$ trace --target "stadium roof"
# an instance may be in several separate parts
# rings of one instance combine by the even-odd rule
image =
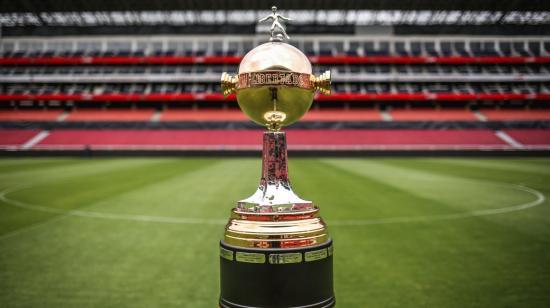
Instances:
[[[131,10],[135,11],[146,10],[237,10],[252,9],[256,10],[269,9],[272,5],[276,5],[282,9],[334,9],[357,10],[361,9],[368,10],[476,10],[509,11],[519,10],[524,11],[540,11],[550,9],[550,1],[542,0],[533,0],[529,1],[521,0],[464,0],[460,1],[440,0],[371,0],[367,1],[355,0],[341,0],[337,1],[325,0],[302,0],[298,1],[290,0],[157,0],[153,1],[147,0],[73,0],[69,1],[57,0],[0,0],[0,12],[48,12],[57,11],[61,12],[74,11],[122,11]]]
[[[278,6],[284,15],[294,18],[288,26],[291,33],[328,33],[349,34],[356,33],[356,29],[365,26],[393,26],[396,33],[407,34],[440,33],[459,34],[463,33],[480,34],[523,34],[546,35],[550,33],[550,1],[498,0],[473,0],[461,1],[439,0],[395,0],[391,1],[373,0],[368,1],[350,0],[331,1],[325,0],[280,1],[250,0],[153,0],[73,0],[69,1],[51,0],[26,0],[12,1],[0,0],[0,24],[3,36],[101,34],[150,34],[173,33],[186,34],[209,33],[245,33],[250,34],[258,32],[257,21],[268,13],[272,5]]]

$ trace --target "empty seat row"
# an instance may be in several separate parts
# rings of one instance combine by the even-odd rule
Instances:
[[[109,83],[105,84],[0,84],[0,94],[88,94],[92,95],[107,94],[138,94],[161,93],[220,93],[220,85],[216,83],[157,83],[153,84],[143,83],[130,83],[118,84]],[[332,87],[333,93],[446,93],[469,94],[484,93],[488,94],[511,93],[525,94],[550,93],[550,83],[425,83],[334,83]]]
[[[98,122],[111,121],[115,122],[126,121],[134,121],[139,122],[152,121],[248,121],[247,117],[237,108],[221,109],[197,108],[171,108],[160,110],[149,108],[80,108],[69,110],[58,108],[44,109],[26,108],[24,109],[0,109],[0,121],[4,122],[17,121],[59,121]],[[491,121],[501,121],[550,120],[550,109],[536,109],[514,108],[503,109],[485,108],[474,111],[466,108],[444,108],[440,109],[420,107],[412,108],[389,108],[382,110],[375,108],[356,108],[352,109],[330,108],[313,109],[308,112],[302,120],[306,122],[311,121],[321,122],[328,121],[456,121],[479,121],[484,119]]]
[[[177,84],[171,83],[145,84],[141,83],[131,84],[112,84],[107,84],[8,84],[0,85],[0,93],[5,94],[30,94],[34,95],[39,94],[89,94],[93,95],[106,94],[137,94],[160,93],[220,93],[222,87],[217,83],[197,83]]]
[[[357,42],[349,44],[349,48],[344,50],[343,47],[339,48],[323,48],[315,49],[312,47],[306,48],[306,53],[311,55],[330,56],[345,54],[353,56],[390,56],[394,55],[399,56],[430,56],[437,57],[460,56],[470,57],[473,56],[520,56],[525,57],[546,55],[550,55],[550,41],[541,42],[537,41],[492,41],[488,40],[480,41],[475,40],[467,41],[416,41],[379,41],[375,42],[371,41],[361,43]]]
[[[73,50],[75,51],[67,50],[62,51],[48,50],[41,51],[37,50],[30,51],[20,49],[22,50],[6,51],[1,52],[1,57],[11,57],[15,58],[22,57],[81,57],[85,56],[90,57],[132,57],[155,56],[232,56],[241,55],[237,51],[233,50],[224,51],[220,50],[214,50],[210,52],[203,50],[198,50],[194,51],[188,50],[173,50],[169,49],[165,50],[154,50],[150,52],[146,52],[142,50],[137,50],[133,51],[127,50]]]
[[[476,56],[518,56],[525,57],[550,55],[550,41],[528,40],[480,40],[476,39],[470,40],[398,40],[392,41],[351,41],[346,44],[342,41],[335,41],[331,42],[323,41],[317,43],[310,41],[291,41],[292,44],[301,49],[307,54],[313,56],[334,56],[338,55],[361,56],[429,56],[436,57],[463,56],[467,57]],[[135,57],[150,56],[241,56],[253,47],[252,42],[243,42],[243,48],[237,49],[230,47],[223,48],[223,43],[214,41],[212,46],[221,46],[217,47],[195,49],[191,48],[173,48],[169,47],[161,48],[125,49],[101,49],[96,46],[92,49],[81,48],[56,50],[52,49],[36,49],[30,50],[12,47],[1,51],[0,56],[5,57],[80,57],[84,56],[95,57],[126,57],[131,56]]]
[[[506,65],[487,64],[483,65],[473,65],[469,64],[461,65],[416,64],[411,65],[407,64],[369,64],[365,65],[345,65],[319,66],[315,67],[315,72],[320,73],[330,69],[334,73],[339,74],[439,74],[443,75],[456,74],[464,75],[473,74],[488,74],[492,75],[521,74],[550,74],[550,65],[534,65],[528,64]]]
[[[211,73],[220,74],[223,72],[234,72],[238,71],[238,66],[234,65],[149,65],[135,65],[131,66],[123,65],[114,66],[96,65],[90,66],[76,65],[74,66],[8,66],[0,67],[0,74],[5,76],[10,75],[98,75],[121,74],[200,74]]]
[[[550,65],[544,64],[536,65],[532,64],[498,65],[487,64],[483,65],[448,65],[426,64],[366,64],[364,65],[335,65],[329,66],[323,65],[315,66],[314,71],[316,75],[330,69],[335,74],[439,74],[443,75],[456,74],[464,75],[473,74],[486,74],[495,75],[518,74],[550,74]],[[4,76],[25,75],[95,75],[134,74],[220,74],[224,72],[238,72],[238,65],[202,65],[120,65],[116,66],[100,65],[87,66],[83,65],[67,66],[6,66],[0,67],[0,75]]]
[[[80,150],[87,149],[105,150],[128,149],[221,149],[229,146],[234,149],[256,149],[257,141],[261,136],[262,130],[102,130],[86,130],[69,129],[65,130],[52,130],[47,136],[31,146],[35,149],[61,150],[66,149]],[[453,130],[437,130],[433,129],[419,130],[410,129],[388,130],[316,130],[292,130],[288,135],[290,149],[299,149],[310,148],[323,149],[327,148],[334,149],[419,149],[429,150],[440,149],[510,149],[511,145],[500,138],[490,129]],[[520,144],[534,148],[539,147],[547,148],[550,144],[550,130],[538,129],[506,129],[505,132]],[[5,130],[0,130],[0,147],[21,147],[40,132],[36,130]]]
[[[332,87],[333,93],[368,93],[372,94],[383,93],[435,93],[478,94],[489,94],[512,93],[523,94],[546,93],[550,93],[550,84],[541,83],[543,84],[535,83],[443,83],[335,83]]]

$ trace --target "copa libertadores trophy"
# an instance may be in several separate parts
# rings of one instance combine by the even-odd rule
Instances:
[[[220,276],[221,284],[220,307],[240,308],[247,307],[332,307],[336,304],[333,291],[332,242],[325,224],[319,215],[319,209],[310,201],[303,200],[292,191],[288,175],[286,136],[280,129],[299,120],[310,109],[316,90],[326,95],[330,94],[330,71],[316,77],[312,73],[311,63],[301,51],[282,41],[289,38],[280,21],[289,19],[277,13],[277,8],[272,7],[273,13],[259,21],[272,20],[270,41],[255,48],[246,54],[240,64],[237,76],[222,73],[222,91],[225,96],[235,92],[240,109],[253,121],[268,128],[263,137],[262,172],[259,187],[253,195],[238,202],[232,213],[220,245]]]

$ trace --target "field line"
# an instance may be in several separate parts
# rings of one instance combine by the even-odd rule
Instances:
[[[331,221],[330,226],[351,226],[374,225],[381,224],[402,223],[423,222],[427,222],[458,219],[474,217],[487,216],[514,212],[523,210],[537,206],[543,203],[546,199],[543,193],[537,190],[524,186],[513,184],[499,183],[499,186],[507,187],[529,193],[535,196],[535,200],[529,202],[507,207],[491,209],[467,211],[467,212],[448,214],[431,215],[402,217],[395,217],[375,219],[353,220],[339,220]]]
[[[329,226],[359,226],[400,223],[427,222],[468,218],[501,214],[514,212],[528,209],[542,204],[546,199],[543,193],[535,189],[520,185],[503,183],[492,184],[526,192],[536,197],[533,201],[511,206],[493,209],[477,210],[458,213],[434,215],[399,217],[394,217],[374,219],[344,220],[335,220],[330,222]],[[61,215],[105,219],[160,223],[185,224],[218,225],[224,225],[228,220],[201,218],[186,218],[161,216],[135,215],[76,210],[66,210],[28,203],[8,198],[7,194],[14,192],[21,189],[30,187],[30,185],[20,185],[0,191],[0,201],[12,206],[29,210],[37,211]],[[18,233],[19,229],[9,234],[5,236],[10,238],[10,234]],[[28,228],[33,228],[35,225]]]
[[[126,220],[146,222],[172,223],[179,224],[213,224],[217,225],[226,223],[227,220],[202,218],[184,218],[160,216],[137,215],[133,215],[110,213],[90,211],[74,210],[66,210],[28,203],[8,198],[7,194],[11,193],[24,188],[28,188],[30,185],[22,185],[3,190],[0,194],[0,200],[10,205],[24,209],[56,214],[72,216],[118,220]]]
[[[21,228],[12,231],[2,235],[0,235],[0,241],[9,238],[16,236],[20,234],[28,232],[38,228],[42,226],[59,220],[63,218],[67,217],[67,215],[63,215],[57,217],[40,222]]]

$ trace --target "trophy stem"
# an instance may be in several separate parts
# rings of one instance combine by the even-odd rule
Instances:
[[[265,188],[268,184],[281,185],[286,187],[290,187],[288,176],[288,158],[286,140],[286,133],[279,131],[265,131],[263,137],[262,166],[262,175],[260,183],[260,186]]]
[[[263,139],[262,164],[262,172],[259,186],[255,193],[247,199],[240,200],[237,205],[238,212],[257,213],[286,213],[300,211],[311,211],[315,210],[314,205],[311,201],[304,200],[297,196],[292,190],[288,174],[288,159],[286,137],[286,132],[269,130],[264,132]]]

